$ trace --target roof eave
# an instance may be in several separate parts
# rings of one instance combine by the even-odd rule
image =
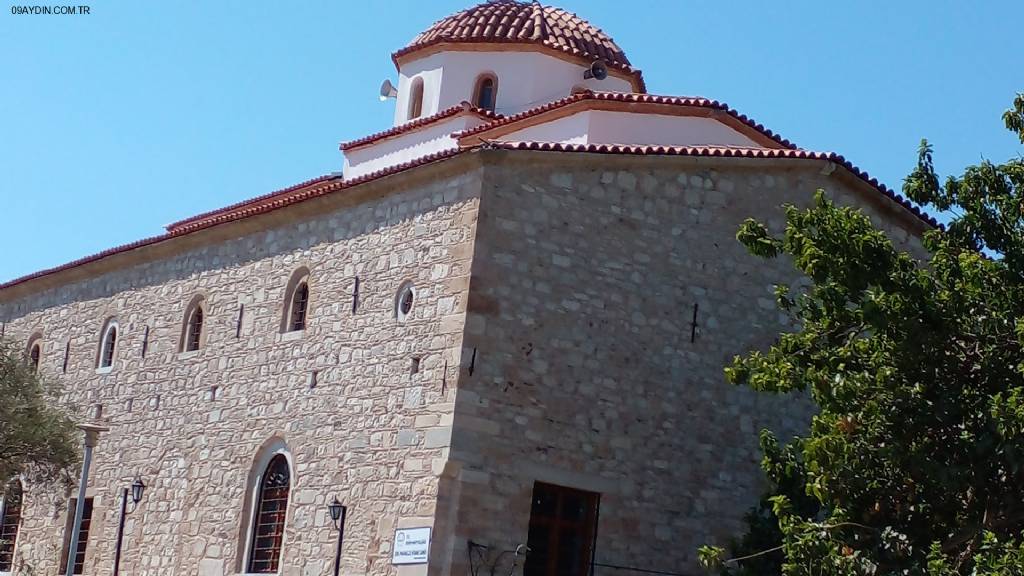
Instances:
[[[925,228],[942,228],[937,221],[919,208],[838,154],[794,149],[752,149],[652,146],[629,146],[606,144],[579,145],[537,142],[495,142],[479,147],[447,151],[431,155],[350,181],[308,181],[299,187],[288,188],[289,192],[261,196],[215,212],[210,217],[182,222],[188,223],[164,234],[106,250],[62,265],[17,278],[0,284],[0,302],[7,302],[34,291],[45,290],[75,281],[91,278],[103,272],[95,268],[100,263],[140,249],[154,249],[185,238],[195,238],[194,234],[215,229],[228,224],[241,222],[307,201],[408,172],[430,165],[442,164],[469,151],[482,150],[524,150],[540,152],[557,152],[636,155],[645,156],[676,156],[817,161],[834,164],[841,167],[851,176],[872,188],[914,217]],[[177,253],[191,246],[179,246],[178,251],[168,249],[168,253]],[[154,258],[161,257],[165,252],[157,252]]]
[[[387,140],[405,135],[433,125],[438,122],[464,114],[469,115],[474,115],[480,118],[493,121],[501,119],[505,116],[473,106],[469,102],[463,101],[458,105],[445,109],[433,115],[414,120],[387,130],[353,140],[340,143],[338,148],[343,152],[359,149],[368,146]]]
[[[841,155],[833,152],[818,152],[801,149],[749,149],[730,147],[640,145],[598,144],[571,144],[552,142],[509,142],[496,141],[483,144],[479,148],[485,150],[512,150],[542,152],[581,153],[646,156],[679,156],[713,158],[727,158],[757,160],[800,161],[817,161],[840,168],[853,179],[875,190],[879,195],[910,215],[926,229],[944,228],[935,218],[906,198],[888,187]]]
[[[519,39],[519,38],[500,41],[494,39],[478,40],[472,39],[450,40],[443,37],[426,42],[408,46],[391,54],[396,70],[401,70],[401,65],[418,57],[423,57],[445,51],[459,51],[459,47],[471,46],[477,49],[486,46],[493,46],[499,51],[507,51],[511,47],[527,48],[562,59],[570,59],[584,67],[601,58],[592,54],[553,47],[539,40]],[[634,92],[646,94],[647,90],[642,71],[624,63],[603,60],[608,67],[609,73],[631,83]]]
[[[433,154],[347,181],[336,178],[322,180],[316,179],[273,193],[261,196],[169,226],[166,233],[112,248],[56,266],[0,283],[0,303],[12,300],[33,290],[42,290],[93,277],[88,271],[100,263],[133,251],[185,238],[192,238],[194,234],[232,223],[243,221],[307,201],[341,191],[356,188],[428,165],[438,164],[461,155],[465,150],[454,149]]]
[[[500,136],[539,123],[543,123],[545,118],[560,117],[584,110],[616,110],[636,113],[666,111],[689,111],[682,115],[701,116],[713,118],[768,148],[798,149],[796,145],[767,128],[719,101],[695,97],[670,97],[645,94],[583,91],[564,98],[457,133],[455,137],[462,146],[479,144],[490,136]]]

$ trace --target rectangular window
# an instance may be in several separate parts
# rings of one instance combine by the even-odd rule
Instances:
[[[524,576],[585,576],[589,574],[600,494],[538,482],[534,486],[528,538],[529,553],[527,557],[524,572]]]
[[[89,497],[85,501],[81,526],[78,542],[75,548],[75,554],[73,574],[82,574],[87,546],[93,508],[93,498]],[[66,574],[70,541],[72,534],[77,503],[77,499],[72,498],[69,502],[61,561],[58,574]]]

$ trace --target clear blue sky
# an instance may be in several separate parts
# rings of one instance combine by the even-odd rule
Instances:
[[[389,55],[434,21],[471,3],[467,1],[152,2],[81,0],[92,8],[90,16],[12,16],[9,2],[0,11],[0,191],[2,207],[0,282],[160,232],[166,223],[341,168],[338,142],[389,127],[394,102],[380,103],[375,96],[381,80],[397,76]],[[558,4],[579,14],[610,33],[644,74],[651,93],[705,96],[722,100],[806,148],[839,152],[895,189],[912,167],[919,138],[928,137],[936,146],[938,168],[945,173],[981,159],[1005,160],[1022,149],[998,118],[1017,91],[1024,91],[1024,1],[982,1],[741,2],[562,0]]]

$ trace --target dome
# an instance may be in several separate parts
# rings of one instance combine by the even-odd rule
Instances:
[[[623,51],[610,36],[577,15],[557,7],[545,6],[537,2],[521,2],[514,0],[491,0],[456,13],[440,20],[418,35],[405,47],[392,55],[396,63],[405,56],[438,44],[475,43],[534,44],[572,56],[584,63],[601,58],[610,68],[620,70],[634,77],[639,86],[643,86],[639,70],[634,69]]]

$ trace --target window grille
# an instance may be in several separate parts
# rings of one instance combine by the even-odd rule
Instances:
[[[78,541],[76,545],[72,547],[70,543],[77,503],[77,499],[70,499],[68,507],[68,516],[65,528],[65,541],[60,566],[60,574],[66,574],[66,568],[69,550],[74,549],[75,558],[73,568],[73,574],[82,574],[83,572],[93,509],[93,498],[86,498],[84,503],[83,514]]]
[[[117,329],[116,325],[112,325],[107,328],[105,333],[102,345],[100,361],[100,367],[103,368],[111,367],[113,362],[117,336]]]
[[[290,323],[290,331],[305,330],[309,291],[307,282],[301,282],[295,289],[292,300]]]
[[[185,349],[187,351],[194,351],[200,348],[201,337],[204,318],[203,308],[197,304],[189,319],[187,331],[187,335]]]
[[[405,283],[399,290],[397,297],[395,315],[400,320],[406,320],[411,312],[415,298],[415,290],[411,283]]]
[[[22,487],[20,481],[15,480],[9,487],[6,495],[0,504],[1,515],[0,520],[0,572],[11,572],[13,568],[13,559],[21,517],[22,495]]]
[[[250,551],[247,572],[256,574],[269,573],[277,573],[280,560],[287,507],[290,488],[290,473],[288,463],[284,455],[278,454],[271,459],[260,482],[258,500],[253,520]]]

